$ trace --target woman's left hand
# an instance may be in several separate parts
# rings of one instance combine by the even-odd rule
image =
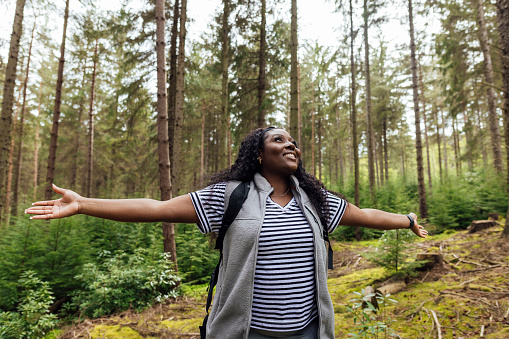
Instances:
[[[414,222],[414,224],[412,228],[411,229],[416,235],[425,239],[428,235],[427,229],[426,231],[423,226],[419,225],[417,221],[417,215],[414,213],[409,213],[409,216],[413,218]]]

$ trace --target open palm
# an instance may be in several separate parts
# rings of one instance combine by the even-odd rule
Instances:
[[[26,209],[24,213],[31,214],[35,214],[30,219],[51,219],[68,217],[77,214],[79,211],[79,200],[81,196],[73,191],[60,188],[53,184],[53,190],[57,193],[62,195],[62,198],[56,200],[44,201],[40,201],[33,203],[33,207]]]

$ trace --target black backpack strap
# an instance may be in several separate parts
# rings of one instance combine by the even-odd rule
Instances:
[[[220,228],[216,242],[215,249],[222,251],[224,238],[227,230],[231,224],[237,216],[244,202],[247,198],[250,189],[249,182],[241,182],[233,191],[230,196],[228,206],[223,216],[221,228]]]
[[[329,237],[329,233],[326,225],[323,228],[323,233],[324,239],[327,243],[328,241],[328,253],[327,258],[328,256],[328,269],[333,270],[333,252]]]
[[[209,283],[206,310],[207,314],[204,319],[202,326],[200,326],[200,335],[202,339],[206,339],[206,326],[208,319],[210,306],[212,302],[213,290],[217,283],[220,265],[222,261],[222,254],[224,238],[227,230],[238,214],[244,202],[247,198],[250,189],[249,182],[241,182],[233,191],[230,196],[228,206],[223,216],[222,223],[218,235],[215,248],[220,250],[220,257],[215,269],[211,276]]]

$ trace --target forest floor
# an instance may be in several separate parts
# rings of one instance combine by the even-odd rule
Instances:
[[[501,224],[477,233],[470,234],[465,231],[436,235],[413,243],[411,253],[414,258],[417,253],[437,253],[442,255],[444,263],[405,279],[402,290],[389,297],[398,303],[388,302],[384,312],[377,318],[390,327],[395,338],[509,338],[509,242],[499,240],[503,228]],[[86,320],[61,330],[46,338],[124,338],[128,339],[149,338],[199,338],[198,328],[205,314],[206,286],[184,287],[185,295],[150,308],[140,313],[128,311],[113,316]],[[335,311],[336,338],[348,338],[350,333],[356,332],[353,313],[349,309],[355,303],[350,300],[358,297],[355,293],[369,286],[379,287],[391,277],[391,273],[370,263],[360,254],[374,250],[377,241],[333,242],[335,269],[329,273],[328,285]],[[365,338],[384,338],[380,335]],[[441,330],[440,337],[437,332],[439,325]]]

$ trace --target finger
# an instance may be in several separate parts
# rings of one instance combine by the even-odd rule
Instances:
[[[55,192],[59,194],[64,195],[66,190],[57,186],[54,184],[52,184],[52,187]]]
[[[27,214],[40,214],[38,215],[45,214],[52,214],[52,211],[50,210],[32,210],[30,211],[26,211]]]
[[[43,215],[35,215],[30,217],[30,219],[52,219],[54,218],[53,214],[45,214]]]
[[[59,200],[60,200],[59,198],[58,200],[44,201],[39,201],[32,204],[34,206],[50,206],[54,205],[55,202]]]
[[[47,211],[51,212],[53,209],[53,207],[51,206],[41,206],[39,207],[33,207],[26,209],[25,208],[25,213],[30,214],[34,214],[40,211]]]

